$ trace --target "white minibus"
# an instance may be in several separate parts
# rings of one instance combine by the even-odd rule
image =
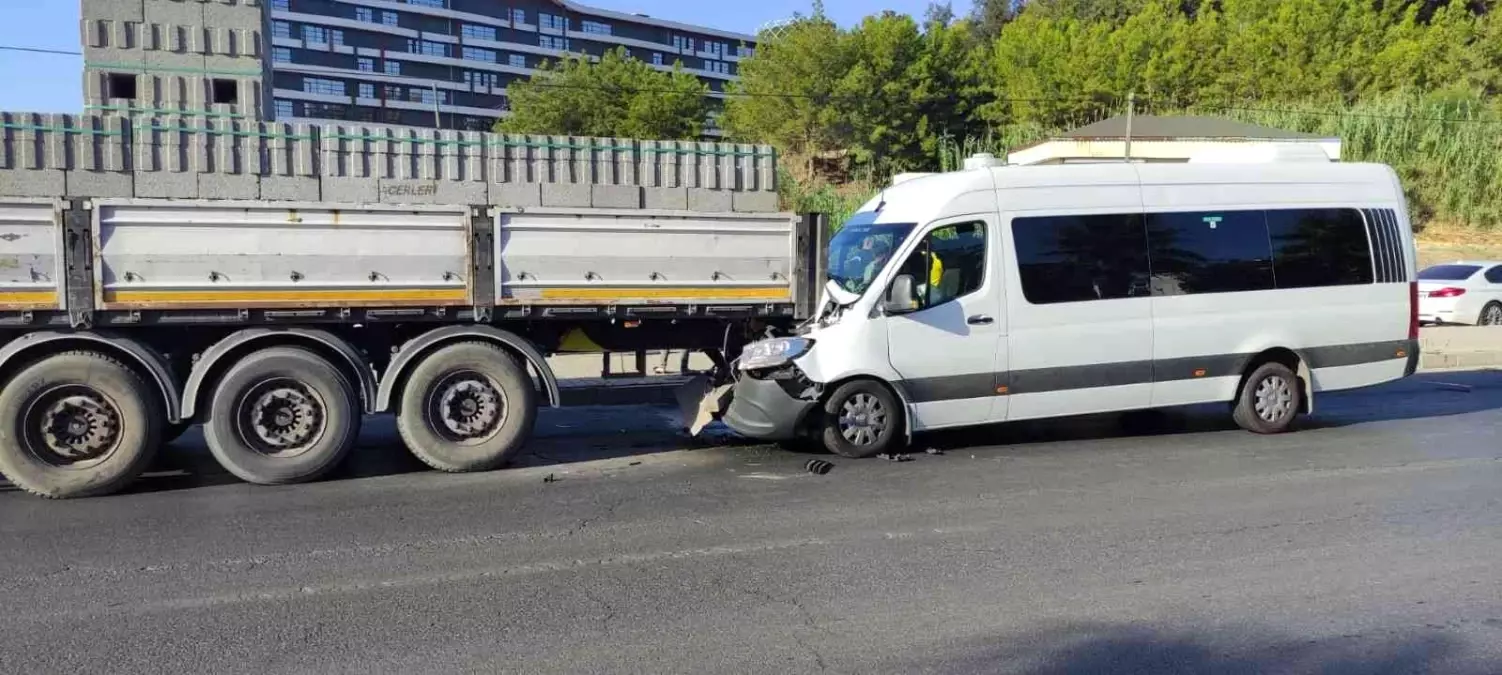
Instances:
[[[870,456],[900,448],[915,432],[1033,419],[1225,401],[1239,426],[1257,433],[1282,432],[1301,413],[1312,412],[1315,393],[1380,384],[1413,374],[1418,360],[1414,246],[1404,196],[1395,173],[1385,165],[1277,159],[1271,160],[1009,166],[978,159],[964,171],[903,178],[864,204],[828,242],[826,284],[817,313],[792,335],[754,342],[743,350],[725,422],[741,435],[768,440],[819,439],[829,451],[848,457]]]

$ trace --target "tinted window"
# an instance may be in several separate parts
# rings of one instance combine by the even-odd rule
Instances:
[[[1480,266],[1470,265],[1449,264],[1432,266],[1419,272],[1418,277],[1421,280],[1448,281],[1459,281],[1467,279],[1480,269]]]
[[[1265,218],[1260,211],[1154,213],[1147,216],[1153,291],[1155,295],[1167,295],[1270,290],[1274,288],[1271,252]]]
[[[1135,214],[1108,214],[1102,215],[1055,216],[1018,218],[1013,221],[1012,228],[1021,284],[1025,298],[1033,305],[1148,296],[1149,274],[1147,241],[1141,215]]]
[[[978,290],[984,281],[986,250],[984,225],[979,222],[940,227],[929,233],[904,263],[899,273],[912,275],[920,308],[933,307]]]
[[[1499,265],[1488,270],[1485,275],[1486,281],[1493,283],[1502,283],[1502,265]]]
[[[1275,279],[1278,288],[1300,288],[1373,283],[1373,270],[1366,227],[1358,211],[1351,209],[1289,209],[1267,211],[1267,227],[1272,243]]]

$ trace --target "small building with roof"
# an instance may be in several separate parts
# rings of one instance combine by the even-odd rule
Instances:
[[[1307,146],[1302,150],[1309,155],[1323,154],[1330,161],[1340,160],[1341,140],[1336,138],[1272,128],[1222,118],[1203,116],[1132,116],[1129,126],[1127,115],[1120,115],[1057,135],[1009,153],[1008,164],[1026,165],[1121,161],[1128,156],[1128,145],[1131,160],[1142,162],[1188,162],[1191,158],[1220,153],[1240,153],[1258,146],[1284,148]]]

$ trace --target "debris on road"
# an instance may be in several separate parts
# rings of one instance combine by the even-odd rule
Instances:
[[[944,450],[937,448],[931,447],[926,449],[926,454],[934,456],[944,455]]]
[[[830,462],[823,460],[814,459],[809,461],[805,467],[808,472],[818,475],[825,475],[835,466]]]
[[[543,480],[544,483],[553,483],[562,480],[554,474],[550,472]]]
[[[912,457],[910,455],[899,453],[883,453],[877,455],[877,458],[894,462],[903,462],[912,461]]]

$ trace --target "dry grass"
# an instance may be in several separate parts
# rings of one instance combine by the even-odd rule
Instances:
[[[1429,265],[1463,259],[1482,260],[1502,260],[1502,234],[1495,231],[1481,230],[1459,225],[1437,222],[1433,222],[1424,227],[1423,232],[1417,236],[1418,260],[1420,269]]]

